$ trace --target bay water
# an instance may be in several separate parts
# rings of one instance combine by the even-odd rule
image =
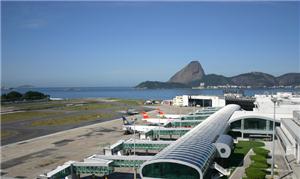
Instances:
[[[179,95],[212,95],[223,96],[225,90],[221,89],[138,89],[131,87],[70,87],[50,87],[48,88],[19,88],[8,90],[1,90],[1,93],[7,93],[14,90],[19,92],[24,93],[30,90],[33,91],[38,91],[48,95],[52,98],[74,99],[77,98],[112,98],[133,99],[156,100],[160,100],[171,99]],[[300,93],[300,89],[290,88],[252,88],[250,89],[243,89],[245,96],[252,96],[256,94],[274,94],[277,92],[293,92]]]

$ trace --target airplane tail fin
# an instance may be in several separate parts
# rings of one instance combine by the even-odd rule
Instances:
[[[125,116],[122,116],[124,126],[125,125],[129,125],[130,123]]]
[[[145,119],[149,118],[148,114],[146,113],[148,112],[142,112],[143,119]]]
[[[164,115],[164,112],[162,111],[158,108],[157,108],[159,116],[160,115]]]

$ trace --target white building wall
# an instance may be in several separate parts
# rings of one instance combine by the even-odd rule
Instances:
[[[300,98],[292,96],[290,93],[276,93],[278,94],[273,96],[276,97],[279,102],[276,105],[276,114],[285,114],[289,116],[289,118],[292,118],[293,114],[293,111],[298,109],[299,111],[300,99]],[[274,113],[274,103],[271,101],[272,97],[271,95],[255,95],[254,97],[256,98],[255,103],[257,106],[257,108],[254,108],[253,111],[272,114]]]
[[[295,139],[293,137],[284,125],[285,124],[281,123],[281,127],[280,127],[284,134],[291,143],[292,145],[291,147],[287,146],[285,146],[286,150],[285,153],[286,151],[286,155],[290,155],[291,154],[296,156],[296,144],[297,146]]]
[[[183,96],[175,96],[177,97],[173,98],[173,105],[178,106],[182,106],[183,104]]]
[[[188,106],[189,105],[189,101],[188,103],[189,99],[188,101],[189,97],[188,95],[184,95],[182,96],[183,102],[182,106]]]
[[[296,142],[294,138],[290,133],[286,127],[282,122],[281,124],[281,128],[284,133],[287,137],[289,141],[290,141],[293,146],[297,145],[296,144]]]
[[[217,98],[219,99],[215,100],[215,105],[214,103],[212,107],[222,107],[226,105],[226,103],[225,99]]]

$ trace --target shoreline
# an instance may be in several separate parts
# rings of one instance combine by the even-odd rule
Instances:
[[[198,89],[187,88],[181,89],[183,88],[171,89],[140,89],[129,87],[75,87],[79,89],[79,90],[70,91],[66,91],[64,87],[55,88],[56,87],[44,88],[20,89],[14,89],[20,92],[25,92],[29,90],[34,90],[50,95],[51,98],[61,98],[65,100],[96,99],[94,98],[104,99],[115,98],[127,100],[133,99],[136,100],[167,100],[172,98],[177,95],[185,95],[183,94],[191,95],[197,92],[206,95],[219,95],[223,96],[223,90],[225,89],[220,88],[216,89],[212,88]],[[244,90],[245,96],[253,96],[254,94],[275,93],[278,91],[289,92],[300,92],[300,88],[247,88],[242,90]],[[1,91],[2,95],[3,94],[11,91]]]

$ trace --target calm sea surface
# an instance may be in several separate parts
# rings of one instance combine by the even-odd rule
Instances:
[[[177,95],[198,95],[196,94],[203,95],[223,95],[223,89],[157,89],[153,90],[147,89],[137,89],[130,87],[75,87],[73,88],[59,87],[57,88],[18,88],[13,90],[18,91],[23,93],[30,90],[38,91],[49,95],[53,98],[62,98],[66,99],[79,98],[112,98],[135,99],[161,99],[159,100],[167,99],[171,99]],[[270,94],[278,92],[300,92],[300,89],[245,89],[243,93],[247,96],[252,96],[255,94],[266,94],[264,93]],[[3,94],[12,90],[3,90],[0,92]]]

